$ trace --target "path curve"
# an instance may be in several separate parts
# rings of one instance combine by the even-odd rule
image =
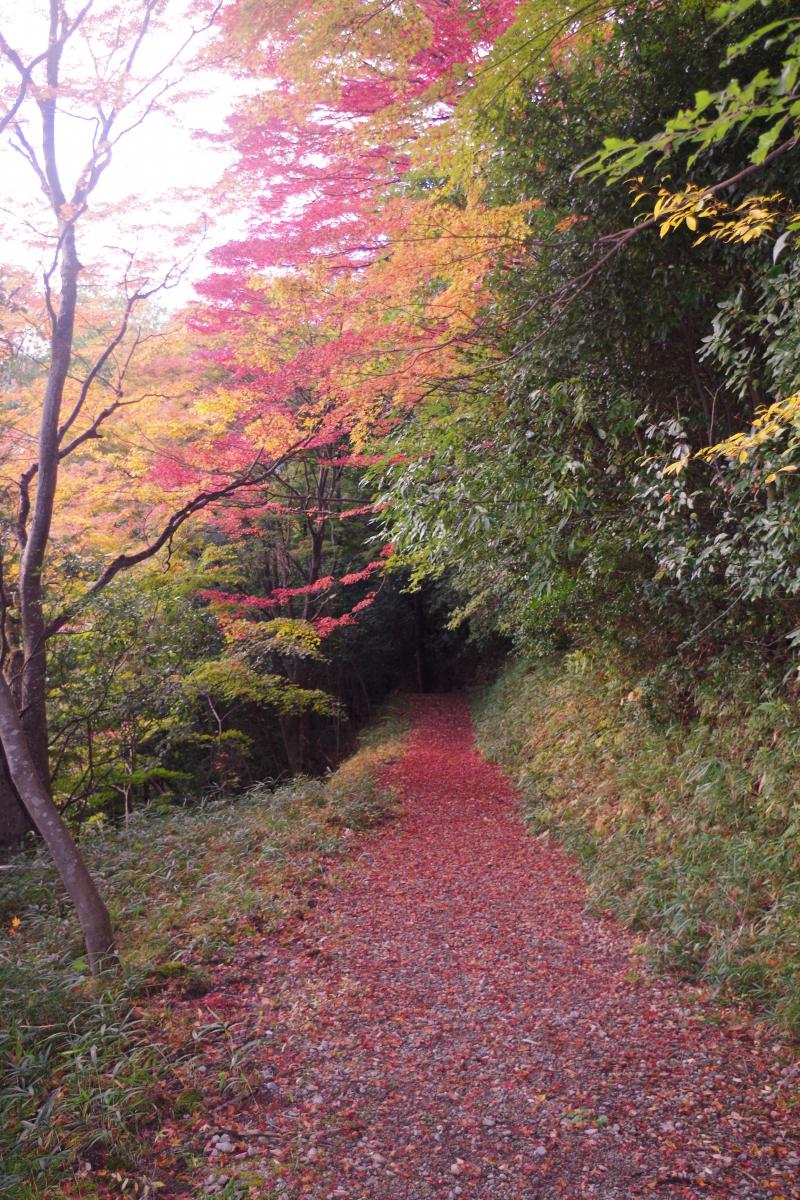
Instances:
[[[268,1068],[274,1099],[268,1124],[285,1172],[274,1195],[322,1200],[472,1200],[696,1198],[800,1199],[797,1067],[776,1044],[756,1041],[746,1022],[717,1025],[695,989],[644,977],[629,934],[587,912],[585,888],[569,859],[555,847],[524,832],[513,791],[497,769],[481,760],[474,747],[468,709],[459,697],[419,697],[406,756],[391,774],[404,799],[404,816],[365,841],[341,884],[326,894],[303,927],[303,943],[258,966],[260,990],[277,999]]]

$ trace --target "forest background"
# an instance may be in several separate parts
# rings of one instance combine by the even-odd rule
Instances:
[[[11,214],[45,265],[40,275],[11,260],[0,271],[0,377],[2,384],[0,619],[0,842],[10,850],[40,833],[78,910],[91,971],[113,966],[116,952],[109,912],[81,853],[138,813],[188,813],[199,798],[234,798],[261,781],[325,772],[353,748],[355,731],[392,689],[463,686],[481,664],[559,662],[560,682],[608,701],[576,738],[594,761],[640,738],[660,738],[658,788],[617,783],[602,812],[568,814],[573,837],[593,863],[610,826],[633,822],[653,863],[652,819],[670,788],[710,837],[733,832],[764,862],[730,893],[742,916],[734,964],[766,911],[783,941],[746,962],[753,991],[781,984],[789,1024],[797,1014],[797,785],[800,550],[796,477],[800,459],[799,125],[800,19],[782,0],[548,3],[544,0],[340,0],[324,5],[245,0],[74,5],[48,0],[15,36],[0,23],[0,129],[32,183]],[[235,82],[240,99],[217,140],[234,160],[210,205],[238,213],[248,233],[211,251],[209,273],[180,312],[162,300],[190,274],[201,231],[195,223],[167,231],[129,208],[95,202],[104,173],[125,172],[125,137],[224,78]],[[681,914],[692,926],[674,933],[685,966],[708,961],[707,917]],[[495,754],[511,762],[529,720],[497,692],[495,707],[521,726],[493,732]],[[658,922],[665,906],[633,889],[632,921]],[[557,770],[520,765],[541,804]],[[4,918],[14,938],[17,901],[11,893]]]

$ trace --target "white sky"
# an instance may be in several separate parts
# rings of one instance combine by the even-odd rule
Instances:
[[[227,210],[212,190],[225,169],[233,163],[232,151],[213,145],[198,132],[221,132],[229,112],[246,87],[220,71],[206,71],[193,81],[206,93],[176,100],[169,113],[152,112],[140,127],[123,137],[90,202],[90,220],[84,218],[79,227],[79,252],[86,265],[108,264],[107,281],[112,287],[115,280],[114,262],[119,248],[158,258],[167,266],[186,253],[185,231],[204,213],[211,223],[203,244],[205,251],[245,233],[245,214]],[[52,230],[52,218],[42,220],[41,194],[29,164],[11,147],[8,129],[0,141],[0,261],[39,271],[47,256],[29,225]],[[46,0],[27,0],[24,8],[15,0],[0,0],[0,30],[16,49],[39,48],[46,25]],[[91,128],[85,120],[61,119],[61,169],[66,180],[72,184],[85,160]],[[143,74],[167,60],[187,28],[180,12],[186,0],[170,0],[174,17],[170,27],[151,33],[142,62]],[[161,297],[160,302],[174,308],[193,296],[192,282],[210,271],[204,252],[200,252],[183,283]],[[78,61],[80,47],[76,42],[72,73],[89,79],[90,60]],[[30,109],[25,128],[32,143],[37,133],[35,113]],[[139,11],[139,0],[127,0],[126,10]],[[108,0],[95,0],[96,8],[112,10]],[[68,11],[78,11],[75,0]]]

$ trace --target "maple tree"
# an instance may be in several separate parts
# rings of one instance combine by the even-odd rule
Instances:
[[[488,206],[477,187],[453,187],[413,164],[411,149],[451,107],[460,87],[460,72],[509,21],[517,5],[480,6],[474,11],[423,3],[395,11],[370,5],[345,5],[335,11],[288,12],[281,6],[234,6],[226,12],[227,38],[240,48],[246,37],[248,70],[280,80],[249,102],[229,124],[239,156],[229,187],[252,215],[248,239],[214,251],[219,271],[199,288],[207,302],[192,311],[190,324],[207,339],[207,355],[224,376],[215,403],[246,414],[245,437],[278,408],[303,427],[311,420],[316,431],[302,458],[317,479],[334,487],[342,468],[374,464],[368,443],[402,422],[439,385],[462,374],[464,349],[477,340],[489,272],[522,247],[528,205]],[[330,522],[326,499],[318,493],[305,511],[310,545],[304,577],[293,598],[302,599],[305,620],[310,596],[326,604],[337,581],[319,576],[320,549]],[[313,624],[324,634],[351,623],[371,600],[371,593],[335,617],[317,615]],[[251,613],[275,604],[274,595],[250,597]],[[308,656],[289,670],[295,685],[306,672]],[[290,762],[299,768],[304,752],[290,749]],[[372,67],[379,45],[385,61],[377,73]],[[340,582],[346,590],[359,572],[345,572]],[[369,502],[353,513],[357,518],[372,512]],[[386,53],[395,61],[387,84]],[[247,596],[231,599],[246,607]]]
[[[477,184],[454,183],[424,163],[421,148],[447,118],[464,86],[464,74],[511,21],[517,4],[463,6],[422,3],[393,7],[348,3],[310,12],[280,5],[233,5],[226,13],[226,35],[238,48],[246,40],[248,69],[257,76],[268,72],[272,85],[249,101],[230,123],[230,134],[240,155],[229,185],[252,216],[248,239],[222,247],[212,256],[220,269],[199,288],[207,302],[192,313],[191,324],[208,339],[210,359],[226,373],[221,400],[253,416],[282,405],[316,424],[317,469],[324,473],[330,446],[343,462],[371,466],[370,443],[398,426],[439,387],[460,386],[469,347],[487,353],[480,335],[489,274],[523,248],[530,204],[489,205]],[[306,585],[320,586],[312,567]]]
[[[373,506],[360,498],[353,460],[339,442],[318,444],[307,450],[266,490],[251,489],[239,498],[234,512],[223,508],[212,520],[230,536],[258,540],[261,560],[259,592],[233,591],[219,587],[202,589],[198,594],[210,604],[225,642],[220,658],[199,664],[193,676],[193,686],[204,689],[209,702],[215,694],[227,700],[246,699],[270,706],[277,714],[288,765],[294,773],[307,768],[310,714],[334,715],[338,700],[313,682],[324,656],[324,642],[337,630],[354,625],[357,616],[374,602],[390,547],[379,558],[363,563],[364,530],[353,530],[373,517]],[[362,561],[352,559],[354,549]]]
[[[248,238],[214,251],[218,271],[200,288],[208,303],[192,317],[195,325],[216,341],[215,361],[228,371],[228,390],[246,403],[288,403],[299,394],[332,437],[348,438],[357,450],[403,426],[426,400],[451,390],[456,399],[479,386],[484,362],[501,357],[488,315],[494,301],[489,280],[529,253],[531,214],[542,205],[537,197],[501,202],[487,188],[485,161],[492,151],[475,127],[481,104],[515,86],[520,60],[552,62],[570,54],[576,31],[606,18],[603,4],[555,5],[544,2],[465,4],[419,2],[394,5],[349,0],[310,11],[292,4],[234,4],[225,11],[225,35],[256,79],[267,74],[270,85],[247,101],[231,121],[229,135],[239,154],[229,188],[251,215]]]

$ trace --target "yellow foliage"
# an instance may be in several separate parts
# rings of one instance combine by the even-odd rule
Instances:
[[[707,240],[745,244],[776,232],[777,227],[784,227],[793,232],[800,228],[800,214],[791,208],[785,196],[778,192],[768,195],[751,195],[734,205],[720,198],[709,189],[690,182],[681,190],[671,191],[662,184],[657,189],[650,217],[657,225],[662,238],[684,226],[692,233],[697,233],[702,223],[709,222],[694,240],[696,246]],[[635,191],[632,203],[634,207],[644,200],[653,200],[654,193],[642,187],[642,178],[638,177],[631,181]]]
[[[773,440],[788,428],[800,428],[800,392],[757,411],[749,431],[739,431],[716,445],[701,449],[694,456],[704,461],[709,461],[718,457],[723,457],[740,462],[746,461],[750,452]],[[794,472],[798,469],[792,465],[787,465],[772,474],[768,482],[780,473]]]
[[[749,431],[739,431],[720,442],[703,448],[691,455],[687,454],[667,466],[662,472],[663,476],[678,475],[685,470],[692,458],[709,463],[721,457],[740,464],[747,462],[752,452],[773,441],[788,430],[800,431],[800,392],[789,397],[757,410]],[[764,483],[773,483],[780,474],[795,473],[799,467],[790,463],[776,468],[766,476]]]
[[[383,210],[385,249],[361,271],[332,274],[326,262],[311,263],[300,272],[252,280],[253,291],[259,293],[260,313],[243,325],[234,350],[243,368],[258,367],[262,387],[274,383],[277,393],[285,395],[294,381],[299,392],[290,424],[310,433],[330,419],[358,450],[391,410],[395,412],[409,408],[439,380],[455,370],[460,347],[476,332],[487,297],[485,280],[498,263],[519,253],[528,235],[527,218],[536,201],[494,208],[485,205],[476,189],[456,200],[444,188],[422,197],[397,197],[388,201]],[[260,444],[290,432],[280,430],[280,413],[271,408],[264,431],[247,428],[248,437]],[[223,390],[213,408],[218,414],[228,401]],[[247,410],[241,387],[235,392],[240,409]],[[261,411],[254,395],[253,414]]]

